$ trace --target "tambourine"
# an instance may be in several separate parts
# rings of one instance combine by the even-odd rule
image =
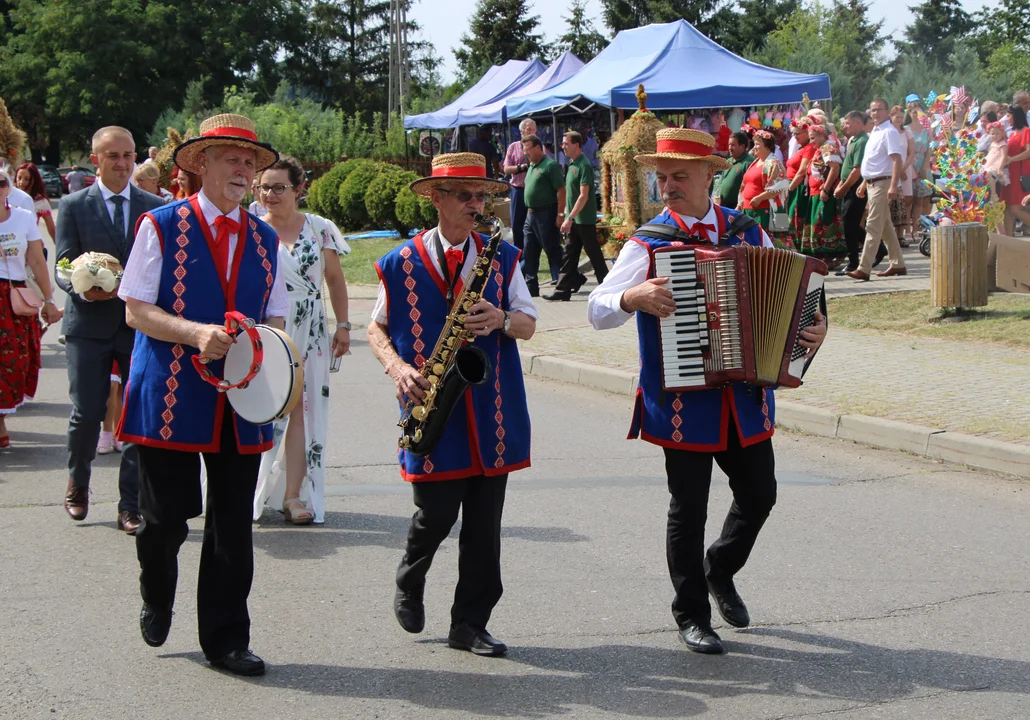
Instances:
[[[225,394],[237,415],[251,423],[260,425],[283,419],[288,416],[300,400],[303,389],[303,370],[301,353],[288,334],[271,326],[260,324],[236,311],[225,313],[226,322],[225,331],[239,340],[244,335],[250,342],[235,342],[226,353],[222,378],[216,378],[207,366],[209,360],[198,355],[192,357],[193,364],[201,378]]]

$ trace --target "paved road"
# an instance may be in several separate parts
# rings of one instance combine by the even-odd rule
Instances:
[[[0,718],[333,718],[780,718],[827,714],[842,718],[1017,718],[1030,716],[1030,649],[1022,629],[1030,624],[1028,484],[841,442],[781,434],[777,437],[780,501],[739,584],[757,625],[746,632],[721,628],[730,653],[714,659],[685,652],[673,631],[663,535],[667,501],[660,455],[645,443],[625,441],[629,399],[530,378],[529,395],[534,421],[534,467],[513,477],[506,506],[503,557],[506,591],[490,628],[513,647],[508,660],[478,658],[445,648],[448,608],[456,572],[456,539],[446,541],[429,579],[427,631],[417,638],[401,632],[391,613],[392,579],[413,505],[394,465],[392,389],[362,342],[333,381],[326,526],[292,530],[269,510],[256,527],[256,576],[251,600],[253,647],[271,664],[267,677],[244,681],[209,669],[197,648],[194,598],[200,522],[196,521],[181,554],[181,580],[172,635],[162,649],[147,648],[139,638],[137,568],[132,540],[114,530],[117,457],[99,459],[89,520],[75,525],[62,513],[63,447],[68,409],[62,352],[49,336],[39,399],[10,421],[14,450],[0,456]],[[721,479],[713,485],[711,535],[728,505],[728,491]]]

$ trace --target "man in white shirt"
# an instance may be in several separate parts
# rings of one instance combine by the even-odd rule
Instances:
[[[250,622],[247,601],[253,577],[252,507],[262,452],[272,446],[272,424],[252,424],[235,413],[225,396],[194,365],[198,357],[216,378],[222,374],[221,362],[235,340],[226,330],[226,313],[231,310],[281,329],[289,304],[278,262],[278,235],[266,223],[241,211],[240,205],[256,173],[279,160],[271,146],[259,142],[250,119],[227,113],[203,121],[200,135],[176,148],[175,164],[201,177],[203,189],[193,198],[162,206],[144,216],[120,288],[129,324],[138,330],[118,436],[140,446],[140,508],[144,521],[136,536],[143,604],[139,624],[144,641],[155,648],[163,644],[170,629],[177,576],[177,553],[188,532],[187,520],[201,514],[200,453],[207,469],[207,505],[198,586],[198,626],[201,649],[212,665],[240,675],[261,675],[265,662],[249,650]]]
[[[699,131],[673,128],[658,131],[656,154],[637,156],[637,162],[654,166],[666,209],[624,245],[614,268],[588,298],[588,319],[596,330],[614,328],[636,315],[641,353],[641,370],[630,435],[664,448],[670,501],[667,532],[667,556],[675,597],[671,608],[682,640],[691,651],[713,655],[724,651],[721,639],[711,627],[710,593],[724,619],[737,628],[750,624],[749,612],[735,589],[733,578],[743,567],[777,496],[772,438],[775,423],[773,390],[737,381],[725,387],[676,392],[664,390],[659,321],[678,309],[667,278],[655,276],[654,251],[677,242],[696,244],[773,246],[766,233],[754,223],[738,232],[732,229],[740,214],[712,204],[707,193],[715,171],[729,164],[713,154],[715,138]],[[734,500],[718,540],[704,552],[705,528],[713,459],[727,473]],[[801,343],[813,355],[826,336],[826,320],[817,312],[815,325],[803,331]]]
[[[857,192],[859,197],[867,197],[866,237],[858,268],[845,274],[862,282],[870,280],[872,269],[881,240],[887,247],[890,265],[886,270],[877,273],[878,277],[902,276],[908,274],[900,245],[890,215],[890,201],[897,196],[899,179],[902,171],[902,137],[890,121],[887,102],[878,97],[870,103],[869,113],[874,126],[866,144],[860,170],[863,181]]]
[[[439,214],[439,225],[394,249],[375,264],[381,281],[368,332],[371,350],[393,380],[402,406],[411,401],[399,454],[401,476],[411,483],[417,511],[410,522],[405,552],[397,571],[394,613],[404,631],[419,634],[425,626],[424,591],[426,576],[435,554],[461,513],[463,518],[459,548],[459,575],[451,612],[448,646],[486,656],[503,656],[508,648],[487,631],[487,624],[502,593],[500,558],[501,520],[508,474],[529,466],[530,433],[528,408],[516,340],[529,340],[535,332],[536,311],[518,264],[520,250],[501,240],[485,273],[471,274],[481,255],[490,247],[471,231],[489,193],[507,192],[509,185],[487,178],[485,157],[474,153],[452,153],[433,158],[433,176],[412,183],[412,192],[431,199]],[[482,282],[479,300],[467,308],[463,328],[475,336],[469,345],[460,342],[438,358],[431,353],[467,283]],[[435,445],[420,446],[422,435],[411,430],[424,407],[434,407],[435,421],[425,418],[427,434],[431,423],[441,429]],[[486,375],[466,378],[475,385],[462,389],[458,376],[445,371],[447,366],[486,369]],[[434,406],[456,388],[460,389],[451,407]],[[458,351],[467,359],[484,356],[485,362],[457,363]]]

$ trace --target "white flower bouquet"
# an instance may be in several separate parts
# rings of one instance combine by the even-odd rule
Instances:
[[[66,257],[59,261],[56,268],[57,276],[69,282],[76,293],[83,293],[98,287],[106,292],[112,292],[117,288],[123,273],[123,268],[117,259],[109,254],[96,252],[87,252],[70,262]]]

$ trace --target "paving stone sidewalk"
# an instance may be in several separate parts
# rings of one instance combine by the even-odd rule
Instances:
[[[1026,383],[1016,379],[1030,377],[1030,355],[1015,348],[973,346],[956,342],[831,327],[831,334],[799,389],[781,391],[780,398],[829,409],[840,414],[858,414],[1030,445],[1030,403],[1026,402]],[[571,302],[538,301],[539,320],[536,337],[521,345],[525,351],[634,372],[638,370],[636,327],[632,321],[617,329],[600,332],[591,329],[586,318],[587,293],[596,286],[592,279]],[[827,290],[829,298],[902,290],[927,290],[929,286],[929,261],[912,248],[905,250],[909,276],[858,283],[848,278],[828,277]],[[375,295],[374,286],[358,286],[352,291],[354,310],[362,321],[366,319]]]

